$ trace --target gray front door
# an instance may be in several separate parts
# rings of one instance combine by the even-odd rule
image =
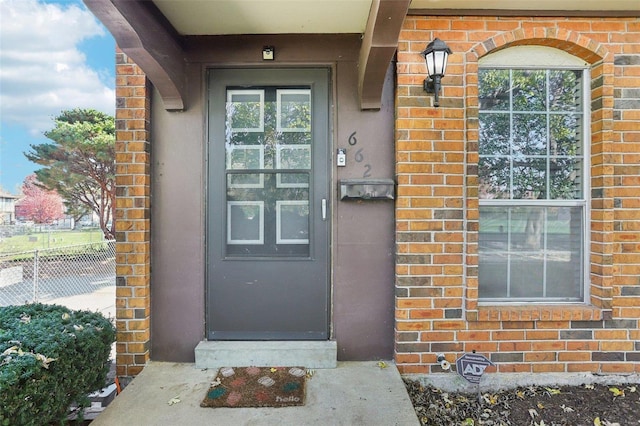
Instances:
[[[213,340],[327,339],[329,320],[329,177],[328,132],[329,71],[325,69],[215,69],[208,73],[209,100],[208,153],[209,166],[207,228],[207,338]]]

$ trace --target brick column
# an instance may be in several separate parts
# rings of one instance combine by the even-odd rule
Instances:
[[[146,77],[142,70],[118,48],[116,54],[116,210],[116,322],[117,334],[116,353],[117,375],[127,377],[138,375],[149,359],[150,335],[150,128],[150,93]]]

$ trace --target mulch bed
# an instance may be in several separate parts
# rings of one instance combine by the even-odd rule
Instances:
[[[405,384],[419,419],[422,425],[463,425],[467,426],[486,425],[530,425],[541,426],[562,425],[615,426],[640,425],[640,384],[562,386],[556,387],[530,386],[496,392],[484,392],[480,394],[451,393],[423,386],[417,381],[405,380]]]

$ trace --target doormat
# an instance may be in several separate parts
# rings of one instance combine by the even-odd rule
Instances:
[[[201,407],[280,407],[305,405],[306,370],[301,367],[240,367],[234,368],[226,367],[219,370],[204,399],[201,403]]]

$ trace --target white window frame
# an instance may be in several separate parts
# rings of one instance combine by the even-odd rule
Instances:
[[[480,59],[479,64],[479,69],[577,70],[582,70],[583,122],[582,140],[583,162],[582,185],[582,198],[578,200],[546,200],[537,202],[525,199],[496,200],[492,199],[478,199],[478,207],[501,206],[507,207],[528,206],[535,206],[546,207],[561,206],[565,207],[582,206],[583,234],[582,233],[583,295],[582,300],[569,302],[565,300],[559,300],[543,298],[525,301],[517,300],[512,301],[507,298],[495,299],[478,299],[478,306],[548,304],[565,304],[569,303],[580,304],[588,303],[590,299],[590,239],[591,171],[591,77],[589,64],[579,58],[557,49],[543,46],[516,46],[499,51]]]

